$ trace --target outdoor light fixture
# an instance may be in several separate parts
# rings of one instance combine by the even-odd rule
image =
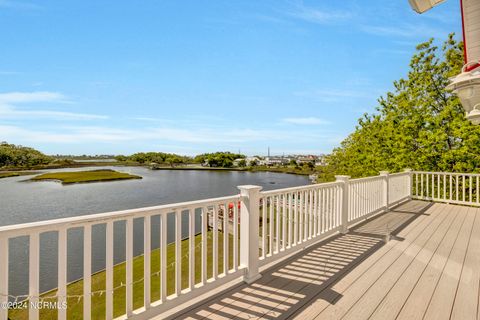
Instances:
[[[451,79],[451,84],[446,87],[447,90],[451,90],[457,94],[466,112],[466,116],[472,123],[477,125],[480,124],[480,64],[476,62],[472,62],[466,64],[462,69],[462,73]],[[472,66],[475,66],[474,69],[468,69]]]
[[[409,0],[409,2],[412,8],[418,13],[422,13],[428,10],[444,1],[445,0]]]
[[[464,44],[464,55],[465,63],[461,73],[455,77],[450,79],[451,83],[445,89],[451,90],[458,95],[462,105],[466,112],[466,118],[476,125],[480,125],[480,31],[480,19],[479,0],[460,0],[462,24],[462,29]],[[408,0],[411,6],[417,13],[423,13],[445,0]]]

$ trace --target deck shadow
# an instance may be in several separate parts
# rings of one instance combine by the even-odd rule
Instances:
[[[395,209],[367,220],[357,225],[346,234],[339,234],[312,246],[302,251],[277,265],[262,272],[262,278],[250,285],[243,284],[226,290],[185,310],[170,317],[168,319],[249,319],[257,318],[268,319],[287,319],[309,305],[314,301],[320,299],[334,305],[342,295],[332,289],[333,285],[339,281],[359,264],[385,245],[385,239],[381,237],[382,227],[389,223],[394,227],[391,231],[391,236],[400,238],[396,235],[428,210],[432,204],[418,201],[409,201]]]

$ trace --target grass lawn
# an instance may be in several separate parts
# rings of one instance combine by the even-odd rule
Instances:
[[[29,180],[35,181],[54,180],[60,181],[64,184],[81,183],[108,181],[131,179],[139,179],[143,178],[139,176],[106,169],[108,170],[93,170],[87,171],[65,172],[58,172],[42,174],[34,177]]]
[[[175,245],[170,243],[167,248],[167,291],[169,295],[174,293],[175,289],[175,264],[171,265],[175,260]],[[68,299],[67,316],[68,319],[83,319],[83,298],[72,298]],[[189,240],[187,239],[182,241],[181,245],[182,253],[182,289],[188,287],[189,263],[188,251],[189,247]],[[105,319],[105,294],[101,295],[97,294],[92,297],[92,319]],[[121,287],[114,292],[114,318],[125,314],[125,307],[126,291],[125,287]],[[201,282],[201,244],[202,236],[200,234],[195,237],[195,283]],[[126,282],[126,263],[120,263],[114,267],[113,278],[114,283],[113,286],[115,288]],[[133,285],[133,299],[134,309],[142,307],[144,294],[143,281],[140,281]],[[133,258],[133,283],[143,278],[144,259],[143,255]],[[207,272],[209,279],[213,273],[212,255],[213,241],[213,232],[209,230],[207,238]],[[92,275],[92,291],[105,290],[105,273],[104,271]],[[160,296],[160,275],[151,275],[151,301],[159,300]],[[81,280],[67,285],[67,295],[83,295],[83,280]],[[151,270],[152,274],[157,273],[160,269],[160,249],[154,249],[151,255]],[[223,271],[223,233],[219,231],[218,236],[219,251],[218,249],[218,271],[220,275]],[[28,309],[10,310],[9,315],[10,319],[28,319]],[[40,310],[40,319],[57,319],[57,310]],[[229,268],[233,268],[233,237],[230,233],[229,240]],[[45,301],[52,302],[57,301],[54,299],[48,300],[48,296],[56,295],[56,289],[43,295]]]

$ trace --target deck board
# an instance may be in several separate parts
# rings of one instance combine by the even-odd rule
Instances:
[[[477,319],[479,312],[480,248],[480,209],[462,206],[415,201],[409,201],[386,213],[355,226],[349,233],[332,237],[263,272],[262,278],[250,285],[239,285],[170,317],[172,319],[330,319],[439,319],[444,318],[465,319]],[[391,241],[384,243],[385,232],[391,232],[393,236]]]

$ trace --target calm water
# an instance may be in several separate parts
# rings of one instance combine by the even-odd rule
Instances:
[[[0,179],[0,225],[6,225],[127,209],[231,195],[238,193],[237,185],[253,184],[262,186],[264,190],[276,189],[309,184],[308,178],[303,176],[263,172],[253,173],[249,172],[181,171],[154,171],[139,167],[115,167],[114,169],[142,176],[142,180],[133,180],[71,185],[65,186],[55,182],[25,182],[28,177],[19,177]],[[23,266],[28,266],[28,240],[23,237],[10,240],[10,293],[14,295],[26,294],[28,290],[28,268]],[[56,287],[57,261],[57,233],[46,233],[41,235],[40,284],[41,292]],[[83,270],[83,229],[73,229],[68,232],[68,280],[72,281],[82,277]],[[92,235],[93,246],[92,255],[92,270],[97,271],[105,268],[105,225],[98,225],[93,228]],[[114,256],[115,264],[125,259],[125,222],[114,223]],[[134,255],[143,253],[143,219],[135,219],[134,224]],[[152,248],[158,247],[159,231],[159,221],[154,219],[152,223]],[[169,217],[167,238],[171,241],[175,238],[173,216]],[[188,218],[185,214],[182,233],[187,234]],[[63,169],[51,171],[64,171],[87,170],[86,169]],[[197,212],[196,220],[199,227],[200,216]]]

